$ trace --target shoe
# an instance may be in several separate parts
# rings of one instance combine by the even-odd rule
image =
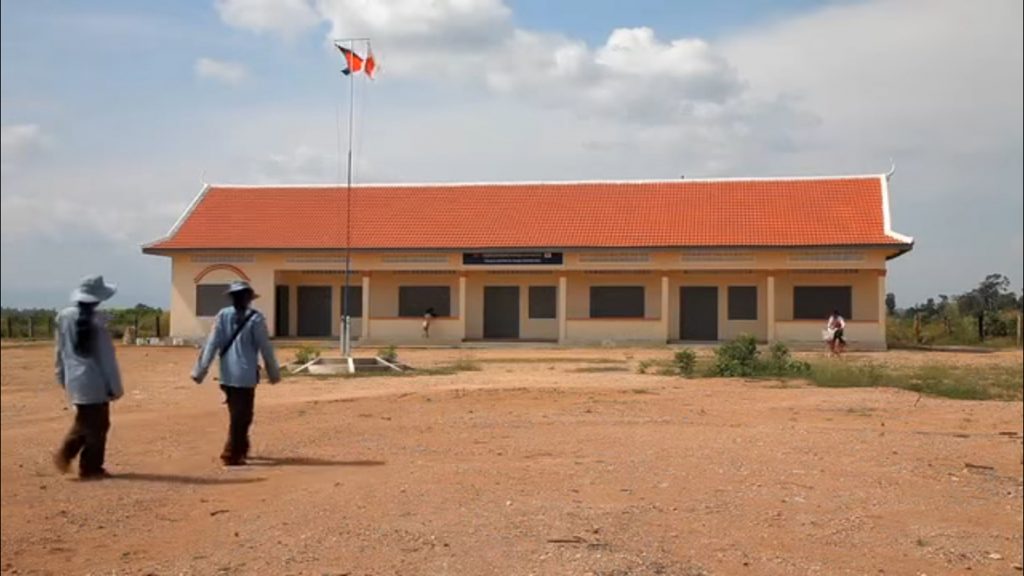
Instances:
[[[53,456],[53,463],[56,469],[62,474],[66,474],[70,469],[71,464],[71,460],[64,457],[62,453],[58,451]]]
[[[111,478],[111,474],[101,467],[99,470],[86,472],[87,471],[80,471],[79,475],[79,479],[83,481],[93,481],[107,479]]]

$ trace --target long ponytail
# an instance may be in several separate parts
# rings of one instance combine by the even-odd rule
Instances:
[[[76,319],[75,328],[74,349],[76,354],[83,357],[88,357],[92,355],[95,343],[95,327],[93,321],[96,304],[79,302],[78,305],[78,318]]]

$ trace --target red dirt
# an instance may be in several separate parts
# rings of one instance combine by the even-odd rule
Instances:
[[[120,355],[128,394],[115,408],[107,461],[116,478],[87,484],[56,474],[49,457],[72,418],[51,375],[51,351],[44,346],[2,349],[2,574],[817,574],[1012,574],[1022,558],[1022,403],[941,400],[888,389],[825,389],[733,380],[687,380],[622,372],[578,373],[588,359],[630,360],[665,355],[664,350],[419,350],[402,353],[408,363],[426,365],[469,354],[480,360],[519,359],[519,363],[485,362],[483,371],[448,376],[330,380],[295,378],[259,389],[253,439],[256,454],[265,458],[242,470],[224,470],[216,460],[227,424],[216,386],[197,387],[186,378],[194,350],[122,348]],[[976,355],[901,352],[875,355],[882,361],[1022,364],[1020,352]]]

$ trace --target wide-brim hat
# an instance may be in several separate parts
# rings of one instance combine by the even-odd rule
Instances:
[[[229,295],[242,292],[248,292],[252,294],[252,298],[256,300],[259,296],[254,290],[248,282],[242,281],[233,281],[225,292],[225,294]]]
[[[117,292],[117,285],[106,283],[101,275],[90,275],[85,277],[81,280],[79,285],[71,294],[71,301],[74,302],[92,304],[99,303],[108,300]]]

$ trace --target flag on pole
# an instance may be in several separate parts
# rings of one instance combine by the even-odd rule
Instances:
[[[364,64],[364,69],[365,73],[369,78],[373,79],[376,68],[376,61],[371,48],[368,47],[367,57]]]
[[[336,46],[346,60],[346,67],[342,72],[343,74],[348,75],[359,72],[363,69],[364,59],[351,50],[340,45],[336,45]]]

